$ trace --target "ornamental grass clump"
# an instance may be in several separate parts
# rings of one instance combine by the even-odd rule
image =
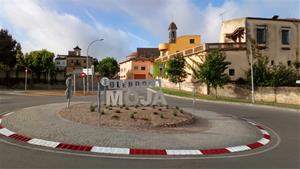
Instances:
[[[90,110],[91,112],[95,112],[95,108],[97,107],[91,104],[90,106]]]

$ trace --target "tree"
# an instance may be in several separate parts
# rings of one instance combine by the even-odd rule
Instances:
[[[272,66],[271,70],[270,68],[270,73],[271,77],[270,80],[270,84],[273,88],[274,87],[275,98],[275,102],[277,102],[277,88],[280,86],[287,86],[294,85],[296,80],[297,80],[296,72],[292,67],[284,65],[281,63],[278,65]]]
[[[253,62],[253,81],[255,86],[268,86],[270,82],[271,76],[270,71],[268,65],[268,60],[267,56],[263,56],[265,57],[258,58],[254,64]],[[248,84],[249,83],[251,83],[251,69],[250,67],[246,73],[247,77]]]
[[[6,72],[6,77],[8,84],[9,82],[10,76],[10,72],[14,67],[16,63],[16,57],[18,48],[19,49],[21,49],[21,45],[15,40],[13,39],[12,35],[9,34],[7,30],[1,29],[0,32],[0,65],[1,70],[7,71]]]
[[[169,81],[170,81],[177,84],[178,82],[179,86],[179,90],[181,90],[181,88],[180,84],[185,81],[185,77],[186,78],[188,74],[185,70],[185,60],[182,56],[178,55],[179,56],[176,56],[172,59],[168,61],[168,67],[166,71],[167,72]]]
[[[116,76],[119,71],[119,65],[117,61],[112,57],[107,57],[103,59],[99,62],[99,63],[97,67],[97,71],[99,72],[102,77],[115,78],[116,78]]]
[[[207,86],[207,90],[208,96],[210,93],[210,87],[213,87],[216,91],[216,98],[217,96],[217,87],[223,87],[229,80],[229,79],[228,75],[224,73],[225,71],[231,63],[227,61],[226,60],[225,62],[226,58],[221,52],[216,50],[216,51],[209,52],[208,55],[205,60],[202,64],[197,63],[196,65],[197,67],[192,69],[194,74],[194,78],[201,82],[204,82]]]
[[[25,58],[18,59],[23,66],[30,69],[31,71],[35,73],[39,81],[41,73],[43,73],[46,75],[46,74],[51,72],[54,71],[54,64],[53,60],[54,56],[54,53],[51,52],[44,49],[43,50],[37,51],[33,51],[28,54],[25,54]]]

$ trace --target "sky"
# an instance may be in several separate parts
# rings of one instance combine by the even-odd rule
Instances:
[[[93,40],[103,38],[104,41],[93,43],[89,51],[89,55],[101,59],[108,56],[115,57],[118,61],[122,61],[130,53],[136,51],[136,47],[158,47],[158,43],[168,42],[168,26],[173,21],[178,25],[177,36],[183,35],[196,34],[201,35],[202,39],[202,43],[218,42],[221,23],[225,20],[243,17],[263,17],[270,18],[274,15],[278,15],[282,18],[300,18],[300,0],[0,0],[0,29],[7,29],[17,41],[21,43],[22,49],[24,53],[34,50],[46,49],[56,54],[66,54],[77,45],[82,49],[82,54],[86,55],[88,46]]]

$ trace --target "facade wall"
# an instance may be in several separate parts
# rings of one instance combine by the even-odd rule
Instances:
[[[300,33],[299,35],[300,29],[300,22],[296,22],[277,20],[269,20],[251,19],[247,19],[247,28],[248,36],[254,39],[256,39],[256,34],[257,32],[256,27],[260,25],[265,25],[266,27],[266,44],[262,46],[262,50],[261,51],[263,55],[267,55],[269,58],[270,63],[273,59],[275,65],[276,64],[282,63],[287,65],[287,61],[291,61],[300,60],[299,56],[300,52]],[[282,32],[281,31],[284,27],[288,28],[290,30],[289,33],[289,45],[283,45],[281,39]]]
[[[160,56],[169,55],[173,54],[180,51],[191,48],[198,46],[201,44],[201,39],[200,35],[187,35],[185,36],[181,36],[176,38],[176,43],[164,43],[160,44]],[[194,43],[190,43],[190,39],[194,39]],[[163,44],[164,48],[161,48]]]
[[[225,72],[229,75],[230,79],[234,81],[240,78],[246,78],[246,74],[244,73],[250,68],[247,56],[247,51],[245,50],[238,50],[234,51],[234,50],[232,51],[224,51],[225,56],[227,61],[231,62],[231,65],[229,65],[227,70]],[[230,75],[229,71],[232,70],[230,69],[234,70],[234,75]]]
[[[242,27],[244,27],[245,29],[246,23],[246,18],[242,18],[240,19],[236,19],[225,21],[222,22],[220,35],[219,39],[219,43],[230,43],[235,42],[231,40],[226,38],[225,35],[234,32],[237,28]],[[243,39],[242,37],[241,42],[246,42],[246,34],[244,34]]]
[[[129,60],[131,61],[124,62],[120,64],[120,79],[136,79],[134,78],[140,79],[141,77],[145,77],[145,79],[152,79],[153,70],[153,62],[148,60]],[[143,71],[142,68],[145,68]]]

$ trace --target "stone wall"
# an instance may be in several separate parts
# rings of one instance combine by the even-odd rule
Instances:
[[[278,87],[276,91],[275,91],[273,87],[257,87],[255,90],[255,100],[258,101],[273,102],[289,104],[296,104],[300,105],[300,87]],[[244,99],[251,99],[251,89],[249,86],[245,85],[227,84],[222,88],[218,88],[217,91],[218,96],[222,96],[229,97]],[[179,86],[164,79],[162,79],[162,87],[177,89],[179,89]],[[183,82],[181,85],[181,89],[187,91],[193,91],[193,84],[189,82]],[[207,94],[207,89],[205,85],[197,85],[196,88],[196,92],[200,94]],[[211,95],[215,95],[216,91],[213,89],[211,89]]]

